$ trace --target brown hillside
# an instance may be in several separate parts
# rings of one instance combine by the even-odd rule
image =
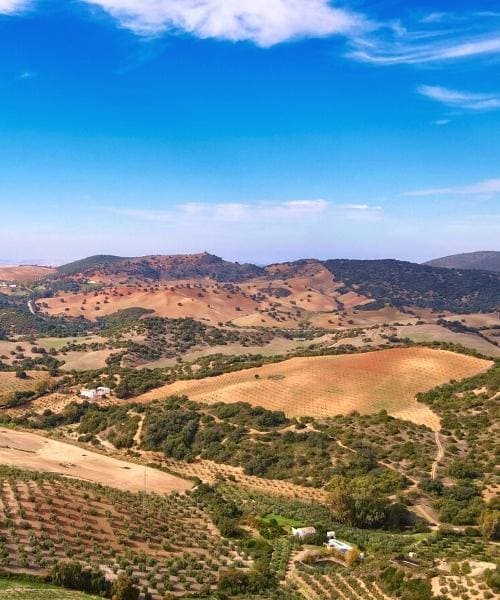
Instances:
[[[0,266],[0,281],[5,281],[19,283],[26,283],[43,278],[54,273],[55,269],[49,267],[39,266],[21,265],[19,266]]]
[[[139,396],[138,400],[145,402],[174,394],[184,394],[196,401],[210,403],[220,402],[229,403],[241,401],[275,410],[283,410],[289,416],[329,416],[357,411],[364,414],[385,410],[393,416],[428,425],[435,430],[439,429],[439,420],[427,407],[414,400],[417,394],[454,379],[466,378],[489,368],[492,362],[472,357],[441,350],[418,347],[392,349],[358,354],[304,358],[294,358],[283,362],[199,380],[179,381]]]

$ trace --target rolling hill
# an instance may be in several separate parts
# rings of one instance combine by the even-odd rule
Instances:
[[[226,261],[221,258],[205,252],[200,254],[184,255],[156,255],[128,258],[109,255],[97,255],[64,265],[58,268],[59,275],[109,276],[131,277],[156,281],[209,277],[217,281],[240,281],[247,278],[260,275],[264,270],[254,265]]]
[[[464,253],[434,259],[423,264],[430,266],[457,269],[467,269],[491,271],[496,272],[500,272],[500,251],[476,251],[478,252]]]
[[[313,293],[304,307],[308,312],[331,310],[339,303],[339,308],[365,305],[363,310],[378,310],[387,305],[398,307],[412,307],[461,313],[498,310],[500,294],[500,274],[468,268],[452,269],[395,260],[356,260],[338,259],[322,261],[311,259],[271,265],[264,267],[227,261],[206,252],[199,254],[166,256],[160,255],[132,258],[122,258],[114,256],[94,256],[59,267],[55,280],[94,280],[105,285],[130,284],[156,285],[162,283],[184,281],[233,284],[233,293],[242,291],[237,289],[237,284],[253,284],[256,293],[271,298],[275,304],[292,305],[288,310],[299,304],[305,290]],[[249,312],[255,311],[255,302],[248,305]],[[174,305],[182,302],[182,298],[176,298]],[[322,295],[321,299],[316,299],[315,291]],[[490,256],[492,266],[495,259]],[[148,305],[143,308],[155,308]]]

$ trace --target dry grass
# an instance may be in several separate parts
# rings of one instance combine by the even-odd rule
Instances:
[[[65,361],[62,369],[67,371],[74,370],[81,371],[105,368],[107,358],[117,350],[109,349],[103,349],[105,350],[89,351],[83,351],[69,352],[58,358]]]
[[[416,342],[438,341],[449,342],[473,349],[487,356],[500,357],[500,348],[490,343],[484,339],[474,334],[466,333],[456,333],[440,325],[434,324],[425,324],[421,325],[413,325],[397,327],[397,335],[400,337],[407,337]]]
[[[20,283],[26,283],[38,280],[55,272],[55,269],[48,267],[36,266],[22,265],[20,266],[0,266],[0,280],[9,281]]]
[[[190,482],[158,470],[119,460],[72,445],[47,438],[31,433],[0,428],[0,463],[22,468],[46,472],[52,472],[121,489],[126,491],[137,492],[143,490],[145,473],[147,486],[157,493],[170,493],[174,491],[186,491],[192,487]]]
[[[385,409],[391,415],[429,426],[434,430],[439,429],[439,420],[427,407],[414,400],[416,394],[454,379],[462,379],[488,369],[492,362],[446,351],[418,347],[391,349],[359,354],[305,358],[294,358],[283,362],[200,380],[179,381],[139,396],[138,401],[146,402],[173,394],[185,394],[193,400],[208,403],[222,402],[229,403],[241,401],[275,410],[282,410],[289,416],[330,416],[357,411],[365,415]]]

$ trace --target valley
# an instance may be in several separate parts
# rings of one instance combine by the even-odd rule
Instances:
[[[306,260],[263,267],[230,262],[205,254],[129,258],[98,256],[53,269],[4,267],[0,278],[15,284],[0,291],[0,569],[16,577],[22,599],[32,576],[54,581],[63,567],[95,569],[93,582],[82,591],[110,594],[111,582],[124,577],[143,600],[226,597],[278,600],[400,598],[403,587],[416,587],[418,600],[436,598],[491,597],[498,540],[497,457],[499,381],[500,283],[498,273],[433,267],[398,261]],[[328,530],[356,550],[343,555],[326,548]],[[314,527],[308,538],[296,538],[291,527]]]

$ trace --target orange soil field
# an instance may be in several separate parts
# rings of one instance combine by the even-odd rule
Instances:
[[[21,283],[25,283],[37,280],[52,274],[56,270],[49,267],[23,265],[19,266],[0,266],[0,280],[16,282]]]
[[[485,360],[441,350],[420,347],[391,349],[359,354],[302,358],[295,358],[279,363],[199,380],[179,381],[139,396],[138,400],[144,402],[174,394],[184,394],[196,401],[211,403],[219,402],[232,403],[242,401],[274,410],[283,410],[288,416],[330,416],[349,413],[355,410],[363,414],[373,413],[384,409],[393,416],[428,426],[435,430],[439,429],[439,419],[430,409],[415,400],[415,395],[451,380],[465,378],[486,370],[493,364]]]
[[[193,485],[186,480],[158,470],[119,460],[68,444],[27,432],[0,428],[0,463],[22,468],[56,473],[117,488],[125,491],[138,492],[144,490],[144,474],[146,469],[146,485],[149,490],[159,494],[177,491],[182,492],[190,489]]]

